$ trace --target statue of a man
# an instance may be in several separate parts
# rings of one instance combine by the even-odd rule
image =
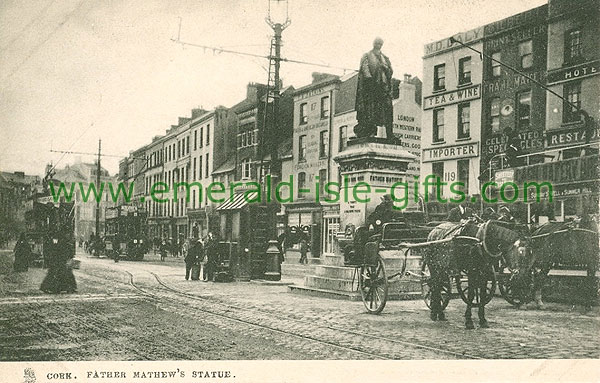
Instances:
[[[358,125],[354,129],[357,137],[376,136],[378,126],[385,126],[386,130],[386,136],[388,140],[393,140],[393,120],[392,97],[392,74],[393,72],[389,58],[382,53],[381,48],[384,41],[380,38],[376,38],[373,43],[373,49],[362,56],[359,73],[355,107],[357,114]]]

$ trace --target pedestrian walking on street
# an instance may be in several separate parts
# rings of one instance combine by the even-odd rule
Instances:
[[[28,271],[29,264],[31,257],[31,249],[25,234],[21,234],[15,246],[14,251],[15,260],[13,266],[14,272],[24,272]]]
[[[308,247],[308,243],[306,238],[307,237],[303,236],[300,241],[300,253],[301,257],[300,258],[299,263],[303,264],[304,263],[308,263],[307,258]]]
[[[162,263],[165,259],[167,255],[167,250],[168,246],[166,241],[164,240],[162,240],[161,245],[160,243],[159,250]]]
[[[207,261],[206,266],[204,269],[204,273],[203,277],[204,281],[213,281],[216,269],[217,255],[217,241],[212,232],[209,232],[204,249],[205,249],[205,254]]]
[[[70,241],[67,235],[63,234],[53,235],[48,237],[44,246],[44,251],[48,258],[48,273],[42,283],[40,290],[49,293],[60,293],[64,291],[68,293],[72,293],[76,292],[77,287],[74,275],[71,268],[68,264],[73,257],[74,242]]]
[[[192,272],[192,280],[196,280],[199,278],[194,278],[194,273],[191,271],[195,268],[199,267],[199,253],[201,250],[201,243],[196,239],[192,239],[186,255],[184,259],[186,267],[185,279],[189,281],[190,273]]]

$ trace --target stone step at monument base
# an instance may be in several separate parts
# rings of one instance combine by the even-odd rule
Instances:
[[[352,292],[357,290],[358,280],[334,278],[314,275],[309,275],[305,277],[304,284],[305,287],[325,290],[329,290],[347,292]],[[400,292],[404,293],[413,292],[421,294],[421,283],[418,281],[405,278],[400,278],[398,277],[388,282],[388,293]]]
[[[282,278],[287,276],[294,277],[306,277],[304,276],[315,274],[315,265],[307,264],[299,264],[297,260],[296,263],[288,263],[286,258],[286,262],[281,263],[281,272]]]
[[[338,299],[354,301],[360,301],[362,300],[360,292],[349,292],[315,288],[297,285],[288,285],[288,291],[292,293],[325,298]],[[396,292],[388,291],[388,300],[420,300],[422,297],[420,292]]]
[[[345,256],[341,255],[323,254],[321,264],[325,265],[334,266],[344,266],[344,257]]]

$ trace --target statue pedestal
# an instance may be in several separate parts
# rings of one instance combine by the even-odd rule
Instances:
[[[386,139],[375,137],[369,137],[351,140],[347,148],[333,159],[339,163],[342,177],[342,187],[340,191],[340,230],[354,229],[365,224],[367,218],[381,202],[381,197],[389,193],[392,186],[398,182],[406,182],[406,171],[408,164],[417,158],[398,145],[390,143]],[[304,286],[290,285],[289,291],[313,295],[354,300],[361,300],[360,294],[357,290],[358,279],[354,268],[344,266],[344,257],[340,254],[324,256],[322,265],[316,265],[314,275],[306,275]],[[390,283],[389,299],[420,299],[420,283],[400,278]],[[391,273],[402,270],[403,259],[388,258],[384,260]],[[420,258],[408,259],[407,270],[420,271]],[[398,188],[395,194],[398,198],[407,191]]]
[[[406,171],[409,164],[417,158],[399,145],[390,143],[384,138],[372,137],[350,140],[347,149],[338,154],[334,159],[339,164],[342,181],[340,193],[340,227],[344,230],[351,226],[355,228],[365,224],[367,218],[381,202],[382,197],[393,192],[396,199],[394,205],[404,209],[408,203],[408,190],[399,183],[407,184]]]

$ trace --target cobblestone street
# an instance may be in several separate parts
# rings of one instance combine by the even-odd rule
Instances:
[[[427,309],[422,301],[391,301],[380,316],[366,315],[363,303],[291,294],[285,285],[267,285],[253,282],[211,283],[184,280],[184,266],[181,259],[170,258],[162,264],[153,253],[141,262],[115,262],[78,254],[82,267],[74,272],[79,286],[76,294],[46,295],[37,290],[46,271],[34,267],[25,273],[14,273],[11,268],[12,254],[4,250],[1,255],[0,360],[128,360],[261,359],[411,359],[600,358],[600,347],[597,336],[600,331],[600,316],[597,307],[585,314],[579,306],[548,304],[542,309],[527,307],[516,309],[497,296],[486,308],[490,329],[465,330],[463,320],[464,304],[458,299],[451,302],[447,310],[449,322],[430,322]]]

